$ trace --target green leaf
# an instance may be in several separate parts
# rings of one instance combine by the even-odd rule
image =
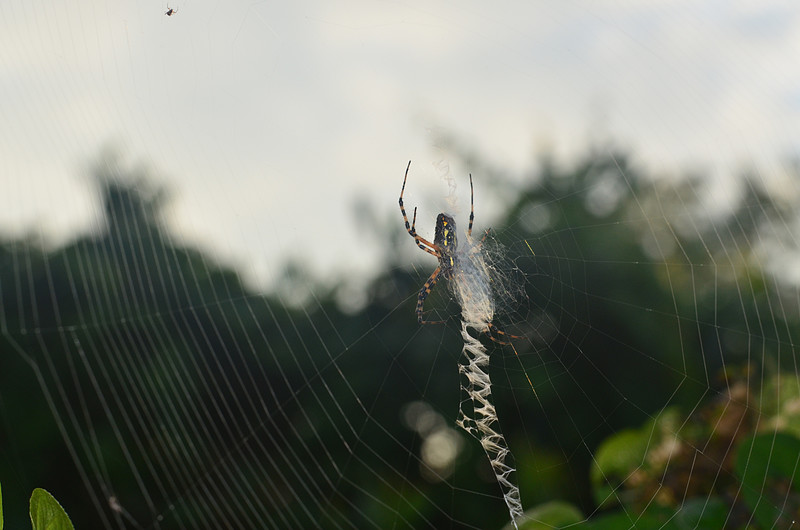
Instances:
[[[582,530],[617,530],[623,528],[635,528],[638,530],[649,530],[650,526],[648,525],[649,519],[646,515],[640,516],[622,511],[615,511],[615,512],[604,514],[589,520],[575,528]],[[661,525],[659,523],[656,528]]]
[[[601,510],[610,508],[621,503],[630,509],[638,493],[637,489],[626,483],[634,472],[641,471],[640,475],[653,477],[662,475],[676,446],[675,438],[682,422],[679,411],[674,408],[667,408],[639,428],[623,430],[606,439],[596,451],[590,473],[590,477],[594,498]]]
[[[631,471],[641,465],[644,460],[650,435],[640,430],[628,429],[620,432],[612,436],[602,443],[596,452],[590,474],[595,500],[600,507],[608,507],[617,503],[615,492]]]
[[[0,530],[2,530],[4,525],[3,518],[2,498],[2,490],[0,487]]]
[[[36,488],[33,492],[30,501],[30,515],[33,527],[33,530],[74,530],[72,523],[64,510],[51,494],[40,488]]]
[[[714,497],[708,498],[697,498],[686,501],[678,512],[675,518],[670,521],[674,528],[689,528],[701,530],[716,530],[720,528],[724,528],[728,518],[730,509],[722,499]]]
[[[569,526],[584,520],[584,518],[579,509],[569,503],[558,501],[544,503],[526,511],[523,515],[523,518],[518,521],[520,530],[549,530]],[[512,528],[510,523],[504,528]]]
[[[662,506],[652,505],[643,513],[637,514],[622,510],[602,514],[590,519],[585,519],[579,509],[570,504],[558,501],[542,504],[526,511],[519,525],[520,530],[552,530],[556,528],[568,528],[576,530],[616,530],[620,528],[637,528],[637,530],[681,530],[687,528],[706,530],[715,530],[724,526],[728,513],[728,507],[719,499],[713,498],[695,499],[688,501],[676,514],[672,509]],[[510,524],[503,529],[508,530],[512,528]]]
[[[723,501],[714,497],[706,499],[693,499],[685,503],[682,508],[675,512],[670,508],[653,504],[643,513],[639,514],[623,511],[617,511],[600,515],[575,526],[571,526],[570,530],[616,530],[620,528],[635,528],[639,530],[682,530],[690,528],[697,530],[716,530],[724,527],[728,513],[728,508]]]
[[[776,432],[759,434],[745,440],[740,444],[736,457],[735,470],[742,483],[741,493],[744,500],[753,513],[755,519],[761,528],[788,527],[796,516],[796,512],[800,506],[797,494],[800,490],[795,479],[800,461],[800,439],[788,433]],[[795,491],[790,495],[789,488]]]
[[[761,430],[775,429],[790,433],[800,437],[800,383],[793,373],[780,373],[771,377],[764,383],[759,404],[759,410],[766,419],[761,426]]]

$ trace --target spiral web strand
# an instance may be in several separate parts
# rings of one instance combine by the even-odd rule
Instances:
[[[495,408],[491,401],[491,380],[487,370],[490,362],[489,355],[480,341],[469,333],[470,328],[480,333],[488,331],[494,315],[494,306],[489,269],[481,251],[481,243],[476,243],[467,235],[467,241],[457,255],[456,266],[452,286],[462,310],[461,334],[464,342],[463,353],[466,362],[459,365],[462,389],[467,394],[472,405],[471,413],[465,410],[463,400],[460,408],[457,424],[480,442],[489,460],[497,481],[500,486],[511,517],[512,524],[517,528],[517,519],[523,515],[519,489],[510,476],[517,470],[506,462],[510,452],[504,437],[499,430],[499,422]]]

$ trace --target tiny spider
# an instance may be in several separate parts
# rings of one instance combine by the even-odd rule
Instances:
[[[399,200],[399,204],[404,221],[406,230],[414,239],[419,248],[436,257],[439,261],[439,265],[432,273],[419,292],[416,310],[419,324],[437,324],[445,321],[428,321],[423,319],[423,312],[424,302],[436,283],[441,278],[448,279],[452,278],[456,262],[457,241],[456,234],[456,226],[453,217],[441,212],[437,217],[434,234],[434,239],[433,243],[423,238],[416,233],[415,226],[417,208],[415,207],[411,224],[409,224],[403,201],[403,194],[411,162],[409,161],[405,174],[404,180]],[[470,174],[471,202],[471,209],[467,234],[471,238],[474,217],[473,189],[472,178]]]
[[[168,9],[165,13],[165,15],[170,16],[171,16],[177,13],[178,10],[176,9],[170,8],[168,5]]]

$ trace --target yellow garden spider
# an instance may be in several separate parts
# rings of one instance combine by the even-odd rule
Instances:
[[[407,232],[413,237],[418,247],[437,258],[440,263],[429,277],[419,292],[416,308],[417,319],[420,324],[440,324],[445,320],[431,321],[423,318],[425,301],[438,280],[442,278],[449,280],[453,278],[457,267],[467,266],[458,263],[459,259],[471,259],[469,255],[459,252],[456,234],[456,226],[453,217],[441,212],[437,217],[434,233],[434,241],[430,242],[417,234],[415,227],[417,207],[415,207],[411,223],[409,224],[403,201],[403,195],[411,162],[410,160],[405,172],[404,180],[399,199],[399,204]],[[486,321],[484,330],[490,339],[501,344],[511,344],[493,337],[492,333],[516,339],[523,339],[523,337],[506,333],[498,329],[491,321]],[[474,219],[474,192],[471,174],[470,175],[470,212],[467,236],[471,238]],[[482,239],[476,244],[470,244],[466,253],[470,254],[479,250],[489,234],[488,228]]]
[[[404,221],[406,230],[414,239],[419,248],[436,257],[439,261],[439,265],[432,273],[419,292],[416,310],[419,324],[436,324],[445,322],[423,320],[423,312],[424,302],[436,283],[440,278],[451,279],[456,265],[456,253],[457,249],[456,226],[453,217],[441,212],[437,217],[434,234],[434,239],[433,243],[423,238],[416,233],[415,226],[417,208],[415,207],[411,224],[409,224],[403,201],[403,194],[411,161],[409,161],[405,174],[399,200],[399,204]],[[474,218],[473,186],[471,174],[470,173],[471,207],[467,235],[471,237]],[[479,244],[483,242],[488,234],[488,229],[483,238]]]

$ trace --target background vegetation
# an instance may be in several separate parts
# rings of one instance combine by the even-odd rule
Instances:
[[[305,489],[322,503],[309,503],[306,493],[282,500],[285,520],[330,527],[342,523],[341,513],[351,513],[354,526],[502,527],[508,518],[478,446],[470,439],[448,481],[432,481],[409,455],[419,454],[421,439],[400,420],[405,406],[422,399],[453,424],[458,405],[458,337],[452,326],[420,329],[413,315],[416,294],[432,262],[416,268],[397,261],[396,245],[407,240],[395,202],[384,205],[393,230],[375,240],[386,242],[386,265],[367,285],[364,305],[347,306],[349,285],[322,286],[304,274],[302,264],[289,265],[278,293],[252,293],[232,270],[170,237],[160,218],[166,199],[157,182],[123,174],[111,164],[98,166],[96,175],[104,212],[104,229],[53,250],[30,240],[4,240],[0,245],[0,412],[0,469],[8,528],[22,527],[27,494],[40,485],[55,495],[78,528],[101,528],[100,512],[118,518],[110,499],[124,500],[124,524],[149,526],[153,511],[141,498],[142,483],[158,508],[190,497],[222,467],[247,456],[203,449],[203,436],[177,435],[179,448],[191,438],[195,455],[177,451],[149,473],[151,449],[171,446],[168,434],[186,428],[126,415],[125,393],[160,394],[178,408],[190,402],[201,411],[236,411],[226,424],[214,425],[214,444],[247,445],[257,439],[265,454],[289,454],[305,426],[311,431],[302,441],[309,454],[326,455],[305,468],[320,472]],[[523,503],[540,520],[556,525],[581,522],[595,528],[640,527],[768,527],[796,516],[800,505],[794,479],[800,444],[800,420],[791,405],[800,399],[793,345],[798,342],[795,292],[765,270],[762,243],[782,240],[792,206],[781,203],[743,175],[741,198],[721,213],[710,215],[706,183],[702,177],[667,180],[644,174],[622,153],[592,152],[567,169],[543,159],[520,185],[505,180],[502,171],[471,161],[509,205],[491,228],[523,282],[526,296],[501,324],[527,338],[515,344],[518,354],[494,344],[492,374],[502,427],[517,461]],[[211,367],[216,382],[233,381],[228,388],[198,385],[173,393],[200,366]],[[191,459],[195,464],[172,490],[158,485],[177,463]],[[193,520],[189,502],[160,523],[170,529]],[[82,441],[97,440],[103,450],[94,460],[80,453]],[[272,476],[291,476],[290,461],[267,465]],[[108,364],[91,364],[99,352],[108,352]],[[439,288],[430,307],[447,303]],[[244,521],[228,520],[233,527],[247,527]],[[331,412],[330,395],[342,414]],[[142,470],[138,485],[130,470]]]

